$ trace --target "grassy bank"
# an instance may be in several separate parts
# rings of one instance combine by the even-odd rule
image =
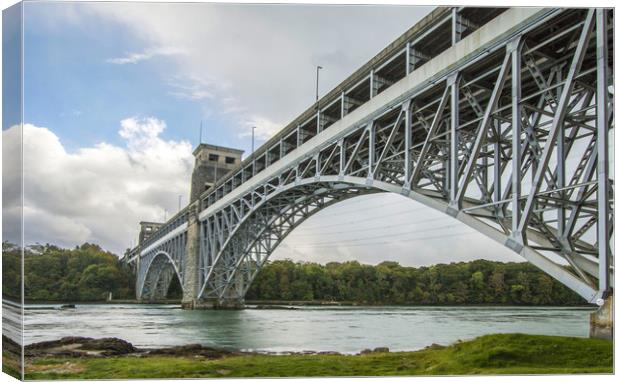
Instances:
[[[192,357],[173,357],[161,356],[93,358],[38,358],[27,360],[26,379],[104,379],[206,377],[259,377],[314,376],[385,376],[410,375],[513,374],[586,373],[612,373],[612,342],[592,339],[514,334],[499,334],[480,337],[470,341],[460,342],[447,347],[435,346],[413,352],[375,353],[356,355],[253,355],[235,356],[214,360]]]

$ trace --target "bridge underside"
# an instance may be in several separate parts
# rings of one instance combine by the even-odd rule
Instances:
[[[451,214],[449,203],[429,196],[412,192],[403,192],[401,186],[379,181],[369,182],[364,178],[347,176],[343,177],[332,175],[302,179],[272,195],[236,226],[234,230],[220,246],[217,241],[223,227],[218,226],[218,216],[203,222],[203,240],[205,245],[211,244],[212,248],[206,248],[208,262],[203,269],[205,281],[199,295],[199,299],[215,305],[234,307],[242,305],[244,297],[252,282],[269,257],[281,242],[296,228],[311,216],[321,210],[344,200],[358,196],[381,192],[388,192],[400,194],[436,210]],[[585,283],[568,265],[560,265],[553,261],[558,259],[534,248],[548,245],[548,239],[534,231],[529,231],[531,244],[521,247],[517,253],[563,283],[570,286],[587,300],[593,302],[598,298],[595,287],[592,283]],[[510,233],[502,232],[499,225],[492,215],[458,213],[453,217],[501,244],[506,244],[512,240]],[[598,270],[596,262],[580,256],[579,261],[588,280],[595,278]],[[217,254],[212,261],[211,253]]]
[[[141,297],[145,301],[162,301],[167,299],[169,290],[172,283],[177,276],[174,269],[171,264],[159,265],[161,264],[154,264],[156,271],[150,273],[153,276],[146,278]]]
[[[449,215],[514,251],[591,302],[599,302],[613,291],[613,255],[610,243],[613,232],[613,182],[609,173],[610,136],[614,126],[613,103],[612,12],[583,10],[542,10],[480,46],[474,44],[526,9],[510,13],[475,32],[410,73],[407,66],[401,76],[376,88],[376,74],[369,73],[369,98],[356,103],[350,111],[344,107],[361,85],[353,86],[348,98],[341,98],[339,119],[333,116],[326,125],[321,118],[337,109],[327,104],[309,124],[300,124],[291,140],[283,136],[274,155],[254,156],[235,173],[215,185],[195,206],[197,217],[185,214],[137,257],[148,266],[160,247],[176,242],[182,254],[168,256],[182,280],[191,276],[196,289],[185,288],[185,300],[233,306],[241,302],[257,273],[283,239],[306,219],[322,209],[346,199],[374,192],[397,193]],[[190,257],[186,231],[198,226],[196,257]],[[151,265],[139,284],[151,279],[146,275],[158,268]],[[316,135],[307,136],[311,124]]]

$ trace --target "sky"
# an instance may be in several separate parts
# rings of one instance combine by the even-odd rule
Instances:
[[[26,243],[50,243],[69,247],[88,241],[119,254],[137,241],[138,221],[161,221],[177,211],[179,194],[186,203],[193,162],[192,151],[199,139],[199,125],[204,123],[203,141],[250,151],[252,126],[257,126],[257,147],[307,108],[315,100],[315,66],[322,65],[319,94],[325,94],[433,9],[428,7],[382,6],[255,5],[182,3],[52,3],[33,2],[24,4],[24,218]],[[356,198],[321,211],[295,230],[271,257],[320,262],[356,260],[372,264],[387,260],[414,266],[482,258],[505,261],[518,261],[522,258],[449,217],[397,195],[382,194]],[[3,156],[17,155],[19,132],[13,119],[3,119]],[[17,218],[17,208],[5,210],[4,241],[17,237],[17,225],[5,224]],[[19,206],[19,195],[12,189],[5,189],[3,197],[6,206]],[[4,183],[18,183],[20,171],[5,168]]]

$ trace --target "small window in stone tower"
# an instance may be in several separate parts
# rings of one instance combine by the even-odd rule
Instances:
[[[235,158],[233,157],[226,157],[225,159],[225,163],[228,164],[234,164],[235,162]]]
[[[212,161],[217,162],[219,159],[219,155],[215,154],[209,154],[209,161]]]

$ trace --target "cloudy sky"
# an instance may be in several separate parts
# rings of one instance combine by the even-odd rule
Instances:
[[[315,66],[322,65],[319,93],[323,95],[429,12],[432,8],[407,6],[334,6],[136,3],[30,3],[24,4],[25,61],[24,66],[25,237],[27,244],[41,241],[69,247],[89,240],[119,254],[136,241],[139,220],[160,221],[177,211],[179,194],[186,202],[193,159],[191,152],[198,139],[201,119],[205,125],[205,142],[250,150],[250,126],[257,126],[257,145],[266,140],[314,101]],[[519,257],[450,218],[396,195],[377,195],[358,198],[320,212],[291,234],[273,257],[323,262],[355,259],[369,264],[393,259],[409,266],[481,258],[519,261]],[[4,187],[4,239],[13,240],[18,232],[15,224],[6,224],[18,214],[19,198],[15,188]],[[3,157],[12,155],[19,137],[14,120],[3,119]],[[18,171],[4,170],[4,185],[17,182]]]

